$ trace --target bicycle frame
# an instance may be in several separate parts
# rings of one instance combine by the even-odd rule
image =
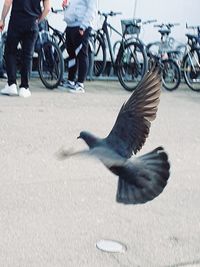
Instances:
[[[128,38],[124,37],[126,36],[126,30],[123,34],[121,33],[117,30],[110,24],[107,21],[107,17],[105,17],[105,19],[103,23],[102,28],[99,30],[98,31],[102,37],[103,41],[104,40],[106,39],[109,51],[111,62],[114,68],[117,67],[118,61],[119,56],[122,49],[123,51],[125,44],[131,40],[134,40],[144,46],[144,44],[138,37],[138,33],[137,36],[132,36]],[[118,35],[121,37],[121,43],[116,58],[114,55],[110,38],[109,29],[113,31]],[[137,59],[136,60],[137,62]]]
[[[53,31],[53,36],[54,36],[58,37],[59,41],[58,39],[58,44],[60,47],[61,42],[66,48],[66,42],[65,31],[63,32],[61,32],[54,28],[50,25],[49,24],[49,29]]]
[[[102,30],[103,32],[102,36],[106,35],[106,40],[107,42],[110,55],[112,64],[115,65],[116,60],[112,49],[112,46],[110,38],[109,31],[108,29],[112,30],[116,33],[121,37],[123,42],[125,41],[125,39],[123,35],[124,34],[122,34],[111,25],[107,22],[107,17],[106,17],[103,23],[102,28],[100,31]]]

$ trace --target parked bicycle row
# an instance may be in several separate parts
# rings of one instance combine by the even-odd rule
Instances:
[[[161,36],[160,40],[146,45],[144,43],[140,38],[140,32],[143,25],[156,22],[155,20],[141,21],[141,19],[126,20],[122,20],[122,35],[108,23],[108,17],[120,14],[115,12],[103,13],[98,13],[105,18],[104,19],[101,29],[97,30],[95,41],[95,49],[94,72],[96,76],[101,75],[104,69],[106,60],[106,55],[105,51],[107,45],[110,54],[111,64],[115,70],[121,84],[127,90],[134,90],[138,83],[149,68],[154,60],[162,66],[162,72],[163,86],[168,90],[172,90],[177,89],[183,76],[186,83],[193,90],[200,91],[200,26],[190,26],[186,25],[186,28],[196,31],[195,35],[187,32],[186,36],[188,40],[187,44],[183,44],[177,43],[173,37],[171,37],[171,29],[174,27],[179,25],[178,23],[158,24],[154,24]],[[109,30],[112,30],[116,32],[121,36],[121,40],[116,42],[112,48],[109,34]],[[116,55],[114,58],[114,51]]]
[[[98,77],[104,73],[106,66],[108,52],[111,66],[114,74],[118,77],[119,81],[123,88],[129,91],[133,91],[141,80],[145,73],[154,61],[161,65],[162,73],[163,87],[169,90],[177,89],[183,76],[188,86],[193,90],[200,91],[200,26],[191,26],[186,28],[196,30],[195,34],[186,33],[186,36],[188,40],[187,44],[177,44],[172,36],[171,38],[171,29],[179,24],[173,23],[163,24],[155,24],[156,20],[141,21],[141,19],[121,20],[122,32],[120,32],[108,22],[109,18],[121,14],[120,12],[111,12],[107,13],[98,12],[103,19],[102,26],[97,30],[92,32],[90,37],[89,54],[89,71],[88,75],[92,78]],[[40,24],[40,29],[38,39],[36,43],[35,51],[38,56],[38,70],[41,80],[45,86],[50,89],[56,88],[63,80],[64,71],[67,71],[68,61],[68,57],[66,49],[66,33],[60,31],[49,24],[47,19]],[[141,27],[150,23],[154,23],[154,27],[157,27],[161,37],[159,41],[145,45],[140,38]],[[114,31],[119,36],[120,40],[116,42],[113,47],[111,40],[110,31]],[[56,10],[52,9],[52,12],[57,14],[63,10]],[[1,39],[3,43],[7,33],[4,33]]]

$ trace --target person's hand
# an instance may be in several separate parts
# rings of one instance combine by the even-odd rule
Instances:
[[[68,6],[69,0],[63,0],[62,4],[62,8],[64,8]]]
[[[4,26],[4,21],[2,20],[0,20],[0,31],[2,32],[4,28],[5,24]]]
[[[79,29],[79,33],[82,37],[84,34],[84,30],[83,29]]]

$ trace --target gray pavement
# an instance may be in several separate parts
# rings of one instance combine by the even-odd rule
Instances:
[[[76,138],[81,130],[89,130],[101,137],[107,135],[113,125],[120,107],[130,94],[121,88],[118,82],[99,81],[87,82],[86,87],[87,92],[83,95],[76,95],[58,90],[49,91],[44,88],[38,79],[33,79],[31,83],[32,97],[28,99],[14,97],[0,96],[0,167],[1,171],[0,182],[0,267],[7,267],[91,267],[95,266],[100,267],[134,266],[151,267],[200,266],[200,93],[193,92],[184,85],[174,92],[168,92],[163,89],[157,117],[152,124],[150,135],[145,145],[139,154],[142,154],[162,144],[168,152],[171,164],[171,175],[168,185],[160,196],[147,204],[134,206],[127,206],[115,203],[117,181],[116,177],[109,173],[101,163],[87,158],[73,158],[63,161],[57,160],[56,153],[62,147],[67,148],[73,146],[77,149],[85,148],[85,144]],[[127,251],[123,253],[107,253],[99,251],[94,245],[101,239],[110,239],[119,241],[127,246]],[[0,79],[0,86],[4,86],[4,81]]]

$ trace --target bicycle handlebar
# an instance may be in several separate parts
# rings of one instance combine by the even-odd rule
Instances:
[[[64,9],[54,9],[52,6],[51,8],[51,12],[55,14],[64,12]]]
[[[105,17],[105,18],[109,16],[123,15],[122,14],[122,12],[117,12],[111,11],[107,13],[99,11],[98,10],[98,14]]]
[[[157,20],[155,19],[153,20],[149,20],[142,22],[143,25],[157,22]]]
[[[196,29],[200,29],[200,28],[199,24],[198,26],[188,26],[187,22],[186,25],[186,29],[191,29],[195,30]]]
[[[163,24],[157,24],[153,26],[155,27],[162,28],[163,27],[167,27],[169,29],[175,26],[179,26],[181,24],[179,23],[170,23],[166,24],[162,23]]]

